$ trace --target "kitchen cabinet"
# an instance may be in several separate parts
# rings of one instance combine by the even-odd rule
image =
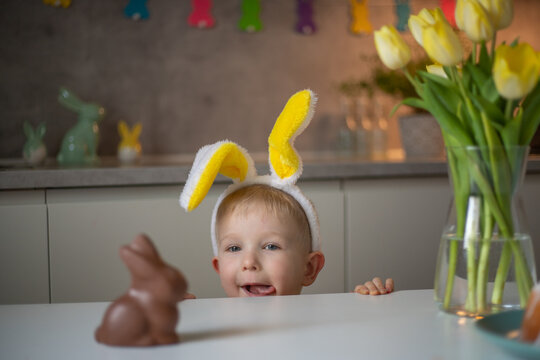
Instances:
[[[44,190],[20,190],[18,191],[1,191],[0,197],[0,304],[23,303],[49,303],[48,247],[47,212]]]
[[[394,278],[397,289],[421,289],[432,288],[441,232],[446,220],[452,194],[448,179],[444,177],[426,177],[424,178],[402,178],[368,179],[345,181],[344,188],[346,208],[345,215],[346,282],[349,289],[376,276]],[[521,197],[528,220],[530,232],[533,242],[536,264],[540,265],[540,223],[538,219],[540,212],[540,174],[528,174],[525,178]]]
[[[47,201],[49,213],[51,302],[103,301],[111,300],[123,292],[129,285],[129,273],[117,254],[121,245],[130,242],[137,233],[144,232],[152,238],[165,261],[179,268],[189,280],[191,292],[200,298],[226,296],[211,265],[212,254],[210,236],[211,211],[219,195],[225,189],[225,185],[215,185],[199,207],[189,214],[179,207],[178,202],[181,186],[162,186],[110,188],[66,189],[48,190]],[[330,239],[325,245],[326,267],[315,284],[306,289],[306,293],[339,292],[344,291],[344,276],[343,259],[344,255],[343,232],[343,200],[337,180],[333,182],[309,183],[301,187],[320,209],[323,241]]]
[[[207,198],[190,214],[179,207],[178,200],[182,185],[140,185],[64,188],[33,190],[4,190],[0,192],[0,303],[28,303],[105,301],[114,299],[128,288],[130,280],[128,271],[117,254],[120,246],[128,243],[140,232],[148,233],[166,261],[182,270],[190,283],[190,291],[201,298],[226,296],[211,265],[210,218],[215,201],[227,185],[220,183],[213,186]],[[320,218],[322,249],[326,257],[326,264],[315,284],[304,289],[304,293],[335,293],[353,290],[354,286],[375,276],[394,277],[397,290],[432,288],[440,234],[446,218],[451,192],[447,176],[369,177],[302,181],[299,185],[316,206]],[[537,219],[540,212],[540,173],[526,175],[522,196],[535,249],[536,264],[540,264],[540,223]]]
[[[344,187],[346,202],[346,229],[347,279],[349,288],[377,276],[394,278],[397,289],[419,289],[432,288],[436,260],[442,227],[445,221],[451,194],[447,178],[407,178],[403,179],[383,179],[347,181]]]

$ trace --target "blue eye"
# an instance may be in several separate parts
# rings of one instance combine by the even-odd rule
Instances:
[[[227,251],[230,252],[237,252],[241,250],[242,249],[238,246],[234,245],[229,247],[225,250]]]
[[[279,250],[279,246],[278,246],[274,244],[269,244],[265,245],[264,249],[267,250]]]

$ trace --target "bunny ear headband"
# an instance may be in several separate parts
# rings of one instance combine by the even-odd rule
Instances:
[[[247,150],[236,144],[226,140],[202,147],[196,155],[192,168],[180,197],[180,205],[188,212],[196,208],[207,194],[218,173],[230,178],[234,181],[218,199],[212,213],[211,232],[214,255],[218,254],[218,248],[215,228],[217,211],[223,199],[231,193],[243,187],[255,184],[264,184],[279,189],[292,196],[302,207],[308,220],[312,239],[312,251],[320,250],[319,224],[316,210],[310,201],[295,184],[302,172],[302,160],[293,146],[295,139],[309,124],[313,116],[317,96],[310,90],[303,90],[291,96],[278,118],[268,139],[269,147],[269,163],[271,171],[270,175],[258,176],[252,159]]]

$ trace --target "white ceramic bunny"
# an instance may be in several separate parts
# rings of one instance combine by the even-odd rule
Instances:
[[[99,105],[92,103],[86,103],[82,101],[67,89],[61,87],[58,99],[61,104],[70,109],[78,113],[78,122],[65,135],[62,141],[61,148],[57,158],[58,163],[65,166],[82,165],[94,165],[100,161],[97,155],[97,150],[99,139],[98,135],[99,133],[98,123],[102,118],[105,113],[104,108]]]

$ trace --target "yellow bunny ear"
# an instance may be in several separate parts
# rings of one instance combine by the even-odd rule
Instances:
[[[256,171],[253,160],[246,150],[233,142],[227,141],[221,141],[214,144],[205,146],[199,150],[196,156],[185,186],[180,197],[180,205],[187,211],[191,211],[197,207],[207,194],[217,175],[219,173],[236,181],[242,181],[247,177],[251,177],[256,176]]]
[[[132,130],[132,135],[134,140],[135,140],[139,137],[142,130],[142,125],[140,122],[135,124]]]
[[[309,124],[313,116],[316,100],[316,95],[310,90],[303,90],[291,96],[278,118],[270,135],[268,140],[269,144],[269,157],[271,172],[282,179],[287,179],[292,183],[296,182],[302,171],[302,162],[300,157],[293,146],[295,139]]]
[[[122,138],[126,138],[126,137],[129,133],[129,129],[126,123],[126,122],[121,120],[118,124],[118,128],[119,134],[120,134]]]

